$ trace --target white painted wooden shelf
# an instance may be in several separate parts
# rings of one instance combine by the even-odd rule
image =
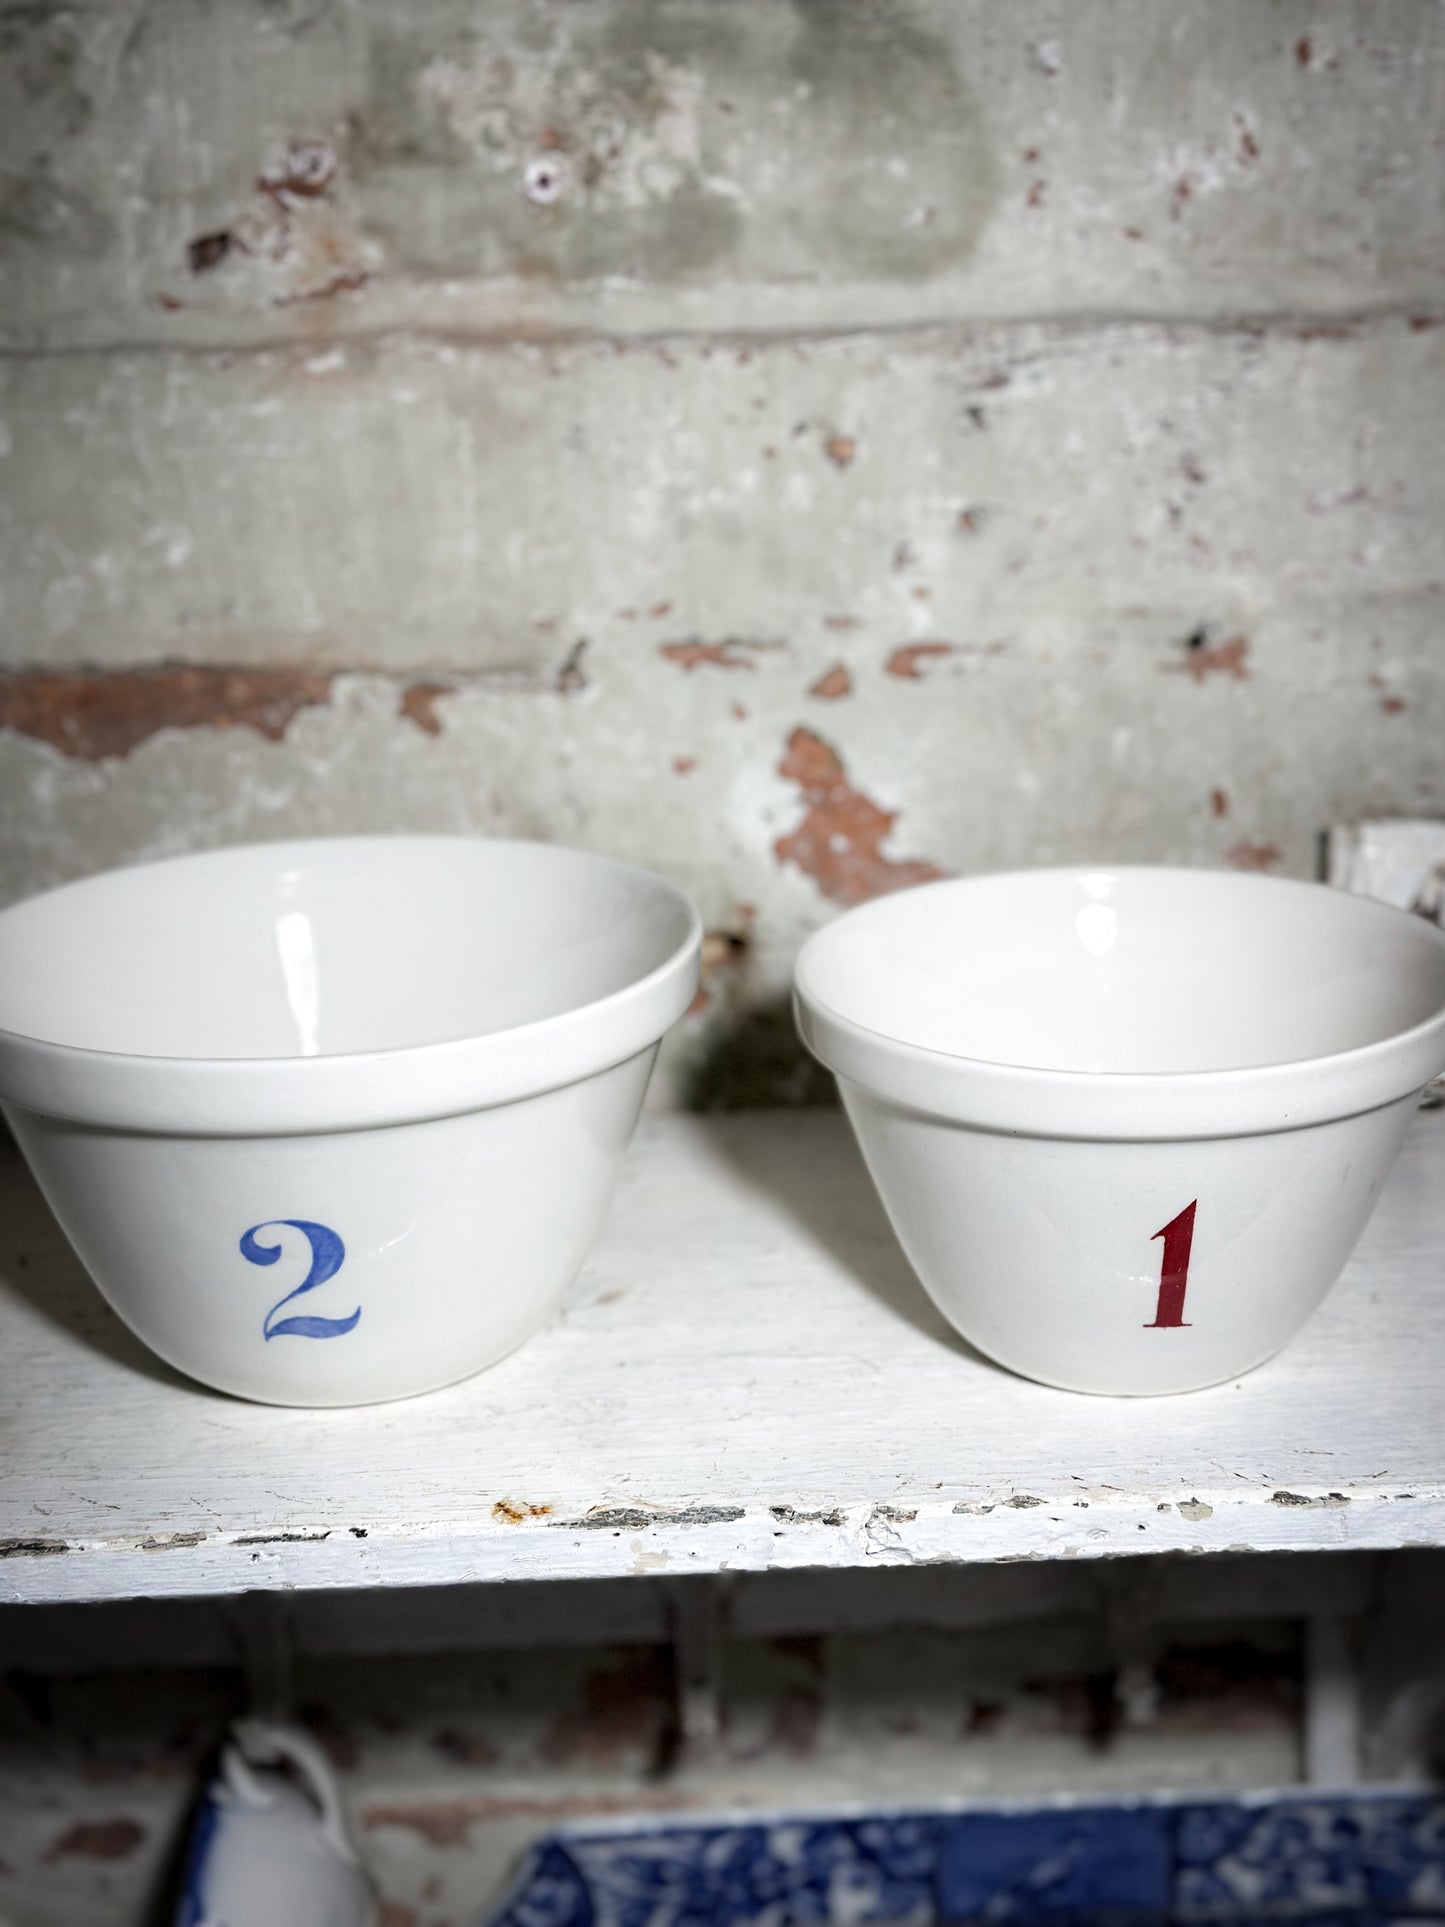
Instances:
[[[824,1113],[646,1119],[599,1246],[554,1323],[501,1365],[452,1390],[392,1406],[319,1412],[261,1408],[209,1393],[162,1368],[112,1317],[78,1267],[11,1149],[0,1159],[0,1598],[35,1601],[758,1568],[1097,1557],[1168,1550],[1387,1548],[1445,1541],[1445,1111],[1421,1114],[1363,1244],[1324,1308],[1284,1355],[1237,1383],[1176,1399],[1113,1402],[1056,1392],[1016,1379],[968,1350],[934,1311],[898,1251],[839,1115]]]

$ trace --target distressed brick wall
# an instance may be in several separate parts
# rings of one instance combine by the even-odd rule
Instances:
[[[122,860],[245,838],[374,827],[493,831],[560,839],[657,865],[694,890],[712,929],[707,995],[674,1047],[672,1089],[710,1102],[807,1095],[778,1004],[799,939],[838,906],[928,875],[1085,857],[1176,860],[1311,874],[1325,823],[1443,808],[1441,604],[1445,12],[1432,0],[1017,0],[571,0],[104,0],[0,6],[0,900]]]
[[[1378,1783],[1413,1777],[1418,1761],[1370,1748],[1404,1679],[1428,1680],[1445,1658],[1438,1607],[1445,1554],[1419,1550],[1395,1553],[1189,1557],[732,1575],[717,1587],[707,1666],[692,1665],[690,1691],[711,1713],[710,1737],[682,1730],[677,1609],[700,1581],[656,1579],[291,1594],[269,1624],[289,1652],[294,1710],[330,1756],[362,1855],[384,1899],[381,1927],[463,1927],[485,1921],[527,1846],[553,1827],[620,1814],[686,1819],[697,1814],[1049,1796],[1286,1786],[1301,1777],[1318,1690],[1307,1618],[1345,1630],[1357,1651],[1366,1772]],[[218,1735],[246,1702],[240,1660],[247,1602],[210,1599],[41,1608],[0,1604],[0,1917],[18,1927],[139,1927],[174,1918],[159,1900],[173,1883],[193,1801]]]

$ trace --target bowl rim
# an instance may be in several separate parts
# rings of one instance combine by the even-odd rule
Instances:
[[[1008,880],[1120,875],[1219,879],[1273,893],[1308,891],[1343,899],[1362,914],[1402,920],[1445,951],[1445,930],[1391,904],[1299,879],[1266,877],[1198,866],[1101,863],[1060,865],[946,878],[855,907],[807,939],[794,965],[794,1017],[806,1047],[839,1078],[877,1099],[942,1120],[1021,1135],[1071,1139],[1165,1140],[1258,1134],[1334,1121],[1413,1096],[1445,1069],[1445,999],[1431,1015],[1405,1031],[1339,1052],[1224,1069],[1164,1071],[1088,1071],[1027,1066],[955,1053],[901,1039],[842,1014],[807,982],[808,965],[848,917],[879,911],[904,896]]]
[[[618,1065],[655,1045],[687,1008],[695,994],[703,929],[699,909],[679,887],[652,870],[610,856],[536,839],[400,831],[252,841],[113,867],[33,895],[0,912],[0,919],[44,899],[129,873],[261,853],[280,863],[319,850],[375,844],[477,846],[552,853],[641,881],[684,912],[685,933],[660,962],[621,988],[549,1016],[490,1032],[373,1050],[298,1056],[204,1058],[116,1051],[59,1042],[0,1027],[0,1108],[11,1106],[88,1125],[176,1136],[289,1136],[389,1126],[431,1120],[538,1096]]]

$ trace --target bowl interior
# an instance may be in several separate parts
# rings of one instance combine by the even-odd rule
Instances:
[[[1445,1008],[1445,940],[1421,920],[1324,887],[1212,871],[1126,870],[1090,872],[1047,871],[963,880],[900,893],[845,916],[811,941],[799,965],[800,990],[847,1021],[888,1037],[960,1057],[1041,1069],[1141,1073],[1219,1070],[1297,1061],[1365,1046],[1413,1028]]]
[[[684,899],[658,878],[611,861],[538,844],[442,838],[380,837],[256,846],[115,871],[35,898],[0,915],[0,1029],[66,1045],[113,1052],[192,1058],[273,1058],[378,1051],[481,1035],[561,1014],[620,991],[664,965],[689,938],[690,913]]]

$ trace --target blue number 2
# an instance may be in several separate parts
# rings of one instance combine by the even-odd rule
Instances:
[[[345,1245],[337,1233],[322,1224],[300,1220],[277,1220],[258,1223],[242,1235],[239,1247],[243,1256],[254,1265],[271,1266],[281,1258],[281,1245],[259,1243],[256,1233],[279,1225],[296,1229],[306,1237],[311,1248],[312,1264],[302,1283],[275,1303],[267,1313],[262,1326],[265,1340],[288,1334],[312,1339],[338,1337],[354,1329],[361,1315],[360,1306],[347,1318],[339,1319],[305,1315],[289,1317],[276,1322],[276,1315],[288,1302],[322,1285],[339,1271],[345,1259]]]

